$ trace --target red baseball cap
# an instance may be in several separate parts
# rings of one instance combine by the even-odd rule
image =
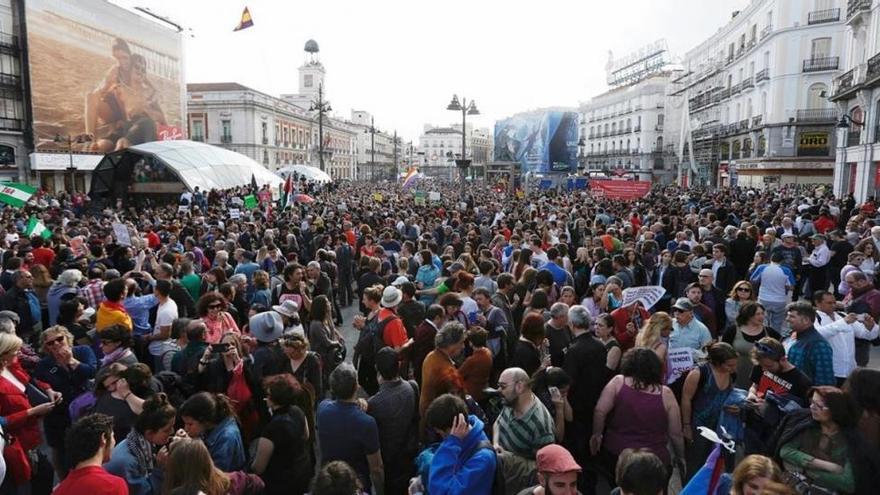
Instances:
[[[575,471],[580,473],[583,469],[577,464],[568,450],[557,444],[550,444],[537,451],[536,457],[537,471],[540,472],[557,474]]]

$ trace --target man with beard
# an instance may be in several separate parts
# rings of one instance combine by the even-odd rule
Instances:
[[[541,448],[554,442],[554,421],[548,410],[533,392],[528,374],[522,368],[507,368],[499,377],[498,388],[505,406],[494,424],[493,444],[503,462],[506,493],[517,493],[535,482],[536,454]]]

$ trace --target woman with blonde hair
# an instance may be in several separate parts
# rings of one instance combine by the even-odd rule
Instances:
[[[57,402],[61,399],[60,395],[50,389],[45,391],[50,400],[33,407],[27,390],[34,387],[29,376],[23,369],[16,358],[23,343],[19,336],[0,332],[0,416],[6,419],[5,433],[15,437],[16,441],[8,444],[3,452],[7,467],[6,477],[23,493],[50,493],[52,486],[53,470],[51,464],[38,448],[42,442],[40,423],[42,418],[53,411]]]
[[[44,421],[43,425],[47,443],[52,449],[53,462],[61,479],[65,473],[61,468],[64,457],[64,438],[66,430],[71,424],[68,408],[73,399],[87,390],[90,381],[95,375],[97,367],[97,360],[91,348],[85,345],[74,346],[72,334],[64,326],[56,325],[45,329],[40,336],[41,350],[44,356],[37,364],[33,374],[35,378],[48,384],[55,390],[62,394],[62,399]]]
[[[224,472],[215,466],[207,448],[201,440],[188,438],[182,438],[172,442],[166,468],[163,493],[169,494],[176,489],[182,489],[184,493],[203,493],[207,495],[255,495],[263,492],[264,484],[260,477],[254,474],[248,474],[242,471]]]
[[[672,329],[672,318],[667,312],[655,312],[644,324],[637,335],[635,341],[635,346],[648,348],[655,352],[665,367],[669,336]]]
[[[863,240],[857,244],[854,250],[863,253],[865,257],[863,262],[860,264],[859,269],[867,275],[870,281],[874,279],[877,269],[877,265],[880,264],[880,255],[872,239],[868,238]],[[36,274],[34,284],[36,289]]]
[[[768,457],[761,455],[749,455],[738,464],[731,475],[723,474],[720,483],[718,493],[728,493],[724,488],[728,485],[730,495],[749,495],[763,493],[766,485],[773,482],[782,483],[782,471],[776,463]]]

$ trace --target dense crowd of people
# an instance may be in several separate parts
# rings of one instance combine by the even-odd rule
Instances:
[[[594,197],[580,190],[508,195],[502,188],[474,183],[467,188],[423,179],[418,189],[440,193],[440,200],[426,201],[393,184],[297,184],[314,201],[280,205],[264,187],[256,208],[242,208],[248,189],[185,193],[179,201],[139,200],[136,208],[95,209],[86,198],[42,195],[25,207],[0,209],[0,424],[3,430],[2,494],[328,494],[594,494],[611,487],[620,494],[655,495],[700,481],[704,465],[724,471],[712,493],[873,493],[880,484],[880,372],[869,367],[871,346],[880,344],[880,219],[872,201],[859,205],[815,188],[691,190],[658,187],[636,202]],[[35,218],[47,229],[39,235],[24,234]]]

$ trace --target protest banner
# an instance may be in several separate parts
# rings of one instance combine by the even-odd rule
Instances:
[[[234,209],[229,209],[229,215],[231,219],[240,219],[241,217],[241,211],[236,208],[232,208]]]
[[[258,203],[256,197],[252,194],[244,197],[244,207],[249,210],[257,208]]]
[[[429,200],[432,202],[438,202],[441,200],[441,196],[439,192],[429,192]]]
[[[667,371],[666,384],[672,384],[695,367],[692,348],[683,347],[685,348],[669,348],[667,354]]]
[[[128,228],[125,224],[119,223],[114,223],[112,224],[114,235],[118,244],[122,246],[132,246],[130,234]]]
[[[657,303],[667,291],[661,286],[643,286],[641,287],[632,287],[624,290],[622,306],[628,306],[636,302],[640,302],[645,309],[649,309]]]

